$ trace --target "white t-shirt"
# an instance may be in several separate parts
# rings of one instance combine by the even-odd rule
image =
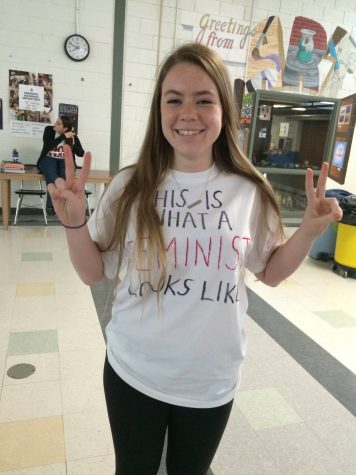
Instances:
[[[275,236],[260,224],[261,203],[256,185],[243,177],[222,172],[214,164],[211,170],[196,173],[170,172],[156,194],[156,208],[164,230],[168,266],[166,280],[160,295],[160,308],[157,302],[157,289],[153,270],[141,270],[141,282],[138,276],[135,254],[135,226],[132,210],[130,223],[126,238],[123,267],[112,311],[112,317],[106,329],[108,358],[112,367],[123,380],[146,395],[171,404],[199,408],[215,407],[230,402],[239,384],[241,366],[246,350],[246,341],[243,325],[247,307],[247,297],[243,277],[244,266],[256,273],[262,271],[269,256],[277,244]],[[115,216],[110,204],[116,200],[131,173],[129,169],[121,172],[113,179],[101,202],[88,223],[91,238],[101,246],[106,245]],[[102,254],[105,275],[110,279],[117,275],[118,251],[109,251]],[[277,220],[270,214],[269,223],[276,230]],[[188,205],[198,200],[202,202],[189,209]]]

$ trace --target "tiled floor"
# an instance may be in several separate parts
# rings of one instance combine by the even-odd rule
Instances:
[[[69,262],[63,230],[60,226],[39,227],[12,226],[7,231],[0,229],[0,473],[28,475],[112,475],[114,459],[102,387],[102,369],[105,347],[97,314],[90,289],[80,282]],[[331,271],[331,264],[308,259],[292,277],[275,289],[264,286],[248,274],[248,285],[258,300],[260,316],[247,317],[246,326],[249,342],[248,355],[243,369],[242,382],[224,438],[212,466],[213,475],[332,475],[356,473],[356,424],[354,415],[326,389],[335,380],[340,394],[355,387],[356,357],[356,279],[343,279]],[[309,338],[305,354],[310,355],[312,345],[314,369],[306,371],[303,361],[295,357],[295,346],[299,345],[294,326]],[[326,378],[323,369],[325,364],[320,347],[348,373],[348,386],[344,388],[332,363]],[[7,374],[8,369],[22,363],[32,364],[36,371],[25,379],[12,379]],[[263,301],[268,302],[290,327],[281,326]],[[274,336],[263,323],[264,314],[266,322],[275,332]]]

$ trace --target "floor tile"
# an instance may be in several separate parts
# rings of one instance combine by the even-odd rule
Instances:
[[[63,415],[66,453],[66,460],[71,461],[93,457],[110,455],[114,453],[110,429],[106,411],[92,411],[88,412]]]
[[[61,379],[85,378],[98,377],[102,377],[106,351],[105,346],[101,349],[95,349],[72,351],[67,351],[59,353],[60,363]]]
[[[356,327],[356,318],[354,318],[346,312],[339,310],[331,310],[325,311],[315,311],[314,313],[324,320],[330,325],[335,328]]]
[[[102,331],[99,323],[98,323],[91,326],[82,328],[74,328],[58,329],[58,340],[59,350],[62,351],[78,350],[93,349],[97,348],[101,349],[104,345],[104,340],[102,335]]]
[[[337,458],[341,464],[348,466],[356,466],[356,419],[351,415],[347,415],[343,417],[335,417],[318,420],[314,419],[307,422],[308,426],[318,435],[325,445]]]
[[[24,355],[9,356],[6,361],[6,373],[10,367],[21,363],[32,364],[35,368],[35,372],[30,377],[23,379],[15,379],[11,378],[5,373],[3,382],[4,386],[50,381],[57,381],[60,379],[59,362],[59,358],[58,353],[48,353],[44,354]]]
[[[7,349],[10,332],[9,322],[6,322],[6,326],[5,324],[0,327],[0,348],[1,350],[5,350]]]
[[[53,263],[46,261],[35,262],[29,261],[25,261],[27,262],[22,262],[21,266],[19,270],[18,281],[22,283],[38,283],[43,282],[45,283],[54,281],[54,274]]]
[[[48,233],[48,228],[44,227],[33,227],[31,228],[27,228],[25,232],[24,233],[24,238],[27,239],[36,239],[36,241],[39,239],[47,239],[49,238]]]
[[[36,466],[31,468],[27,467],[23,469],[7,471],[1,471],[1,475],[67,475],[66,466],[64,462],[59,464],[50,464],[42,466]]]
[[[62,400],[63,414],[68,414],[82,412],[88,412],[98,410],[105,410],[106,408],[102,377],[83,378],[67,379],[61,381]]]
[[[55,416],[62,414],[61,390],[59,381],[54,381],[31,383],[25,383],[23,379],[23,384],[3,386],[1,394],[0,415],[0,422],[18,421],[28,419]]]
[[[300,423],[302,420],[294,410],[283,397],[276,388],[265,388],[261,389],[257,389],[244,391],[240,391],[235,402],[253,428],[256,430],[293,424]]]
[[[356,471],[356,465],[348,466],[344,466],[344,465],[342,466],[343,470],[343,475],[355,475]]]
[[[56,317],[55,312],[44,308],[40,308],[33,312],[26,310],[19,312],[14,313],[11,323],[11,332],[27,332],[34,331],[53,330],[57,330]]]
[[[19,283],[17,286],[16,297],[22,297],[43,296],[49,296],[55,294],[55,287],[54,282],[39,282],[35,283]]]
[[[44,465],[65,463],[65,454],[62,416],[44,418],[13,422],[0,423],[0,471],[25,469],[29,468]],[[39,473],[44,473],[52,474],[41,468]],[[59,475],[61,472],[56,471],[52,475]]]
[[[115,471],[115,459],[114,455],[105,456],[85,459],[69,462],[67,464],[67,475],[113,475]]]
[[[269,453],[271,457],[275,460],[279,469],[285,475],[342,475],[343,471],[341,465],[337,459],[323,443],[320,439],[307,425],[302,423],[283,427],[267,429],[258,431],[258,436]]]
[[[293,385],[285,385],[279,388],[280,391],[283,395],[294,408],[301,418],[305,421],[313,419],[320,419],[332,417],[337,417],[350,416],[349,411],[336,399],[317,382],[311,383],[306,385],[296,380]],[[306,388],[308,388],[307,396],[306,393]]]
[[[44,261],[52,261],[53,257],[51,252],[23,252],[22,255],[22,261],[26,262],[27,261],[35,262]]]
[[[238,473],[244,475],[277,475],[281,474],[275,462],[271,458],[260,439],[258,438],[256,433],[241,412],[236,403],[238,399],[238,395],[236,396],[231,415],[220,445],[212,464],[212,468],[214,475],[235,475]]]
[[[19,315],[24,316],[35,314],[43,315],[50,314],[56,315],[55,307],[56,305],[56,298],[53,294],[49,296],[34,296],[30,298],[26,299],[18,298],[14,300],[13,305],[13,309],[12,313],[15,317]]]
[[[51,330],[34,331],[24,332],[13,332],[9,334],[8,356],[19,355],[34,354],[45,353],[58,352],[58,341],[57,330]]]

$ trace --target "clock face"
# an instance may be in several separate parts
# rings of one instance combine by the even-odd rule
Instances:
[[[89,55],[90,49],[88,41],[82,36],[78,34],[74,34],[66,38],[65,42],[64,47],[66,53],[69,58],[75,61],[82,61],[86,59]]]

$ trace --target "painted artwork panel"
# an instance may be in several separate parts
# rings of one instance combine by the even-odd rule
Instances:
[[[251,40],[248,57],[246,74],[247,84],[246,84],[248,92],[253,92],[259,89],[272,89],[281,87],[282,83],[282,72],[284,68],[284,58],[283,35],[281,24],[278,16],[271,16],[259,22],[255,28],[255,33]]]
[[[294,21],[292,28],[283,75],[283,86],[293,88],[300,91],[312,93],[319,91],[320,85],[319,68],[319,64],[326,53],[327,47],[327,38],[325,30],[321,24],[311,19],[301,16],[297,16]]]

